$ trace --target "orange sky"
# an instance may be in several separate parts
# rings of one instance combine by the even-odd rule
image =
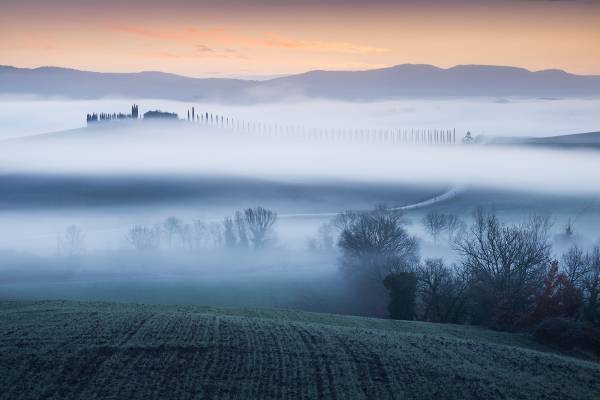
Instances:
[[[370,2],[333,0],[326,3],[313,0],[300,0],[293,2],[266,0],[254,1],[226,0],[206,3],[189,0],[131,0],[127,2],[112,0],[2,0],[0,16],[0,64],[27,67],[51,65],[98,71],[127,71],[158,70],[193,76],[244,76],[286,74],[315,69],[368,69],[404,63],[426,63],[446,67],[458,64],[485,64],[521,66],[533,70],[557,68],[580,74],[600,74],[600,1],[592,0],[463,0],[459,1],[439,0],[375,0]]]

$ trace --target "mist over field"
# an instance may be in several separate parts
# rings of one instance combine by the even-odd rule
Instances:
[[[315,100],[256,105],[195,104],[160,100],[139,100],[141,112],[157,109],[176,112],[184,119],[189,109],[270,127],[266,134],[187,122],[115,121],[84,127],[84,115],[93,112],[122,112],[128,110],[131,100],[47,100],[20,97],[0,99],[1,136],[0,157],[0,250],[2,254],[0,286],[5,296],[76,298],[223,305],[280,306],[313,310],[367,314],[339,278],[339,253],[334,247],[322,249],[322,240],[337,240],[335,229],[322,238],[323,230],[343,210],[368,210],[379,204],[405,211],[408,231],[417,236],[423,257],[457,258],[449,239],[434,242],[420,221],[431,207],[460,216],[466,225],[478,206],[492,207],[511,221],[520,221],[531,213],[551,216],[554,235],[559,235],[570,220],[576,225],[578,244],[592,246],[598,238],[600,187],[591,183],[600,180],[600,159],[594,149],[559,149],[531,146],[391,145],[372,140],[337,140],[335,134],[350,129],[362,131],[366,138],[386,130],[434,129],[455,130],[459,142],[468,130],[485,142],[494,136],[537,137],[592,131],[598,126],[598,99],[498,99],[412,100],[360,103]],[[260,205],[278,213],[269,250],[256,254],[224,248],[215,241],[225,219],[240,210]],[[169,244],[163,231],[153,251],[136,251],[129,236],[136,226],[164,231],[165,223],[174,216],[186,230],[202,223],[206,230],[195,248],[185,243]],[[326,138],[304,137],[298,133],[320,129],[333,134]],[[65,240],[73,242],[76,258],[65,253]],[[233,290],[240,294],[234,299],[217,294]],[[68,236],[70,227],[75,227],[76,237]],[[276,128],[288,135],[274,135]]]
[[[311,400],[475,400],[600,400],[600,4],[597,0],[394,0],[277,0],[101,0],[0,0],[0,400],[68,399],[192,400]]]
[[[84,125],[86,112],[121,112],[128,109],[133,102],[139,103],[142,112],[156,109],[171,110],[184,116],[187,109],[195,105],[197,111],[230,116],[237,119],[311,127],[332,128],[418,128],[455,129],[462,133],[469,131],[477,135],[502,136],[547,136],[595,131],[599,123],[600,98],[503,98],[483,97],[467,98],[411,99],[375,102],[351,102],[299,99],[292,101],[254,105],[229,105],[218,103],[198,103],[145,99],[117,99],[81,100],[1,95],[0,100],[0,117],[3,122],[0,128],[0,138],[15,137],[78,128]]]

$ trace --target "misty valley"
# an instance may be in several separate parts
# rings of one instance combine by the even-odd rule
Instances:
[[[553,384],[535,393],[570,390],[574,398],[585,398],[598,386],[573,385],[574,378],[595,383],[600,311],[600,187],[600,134],[595,132],[597,100],[494,99],[490,98],[407,100],[358,103],[338,101],[292,101],[274,104],[226,105],[157,100],[55,100],[18,97],[4,100],[0,113],[7,122],[0,143],[0,306],[5,328],[17,333],[9,347],[35,351],[40,360],[56,360],[54,348],[40,345],[50,335],[69,348],[57,372],[33,366],[16,352],[21,371],[34,371],[37,377],[32,393],[63,393],[70,371],[85,379],[104,379],[104,364],[121,363],[113,371],[130,371],[141,389],[155,385],[143,382],[151,371],[163,371],[162,357],[172,356],[196,370],[228,377],[219,390],[239,387],[228,380],[263,381],[246,356],[241,356],[239,372],[227,372],[230,360],[205,367],[204,361],[227,354],[259,354],[273,366],[281,362],[279,342],[286,340],[285,351],[318,352],[322,356],[301,356],[307,363],[285,367],[301,373],[323,368],[336,370],[333,387],[338,393],[368,393],[385,398],[380,385],[363,382],[360,389],[349,388],[344,365],[356,347],[368,360],[364,367],[379,379],[390,371],[402,382],[405,355],[423,371],[448,371],[435,354],[452,345],[459,361],[476,353],[494,356],[494,366],[538,364],[536,356],[553,366],[564,362],[582,372],[577,378],[557,366]],[[72,387],[127,392],[129,377],[110,390],[84,380]],[[460,372],[474,383],[487,356],[476,356],[473,368]],[[481,113],[487,127],[466,118],[465,107]],[[499,380],[509,392],[514,373],[509,369]],[[570,129],[554,126],[565,118],[559,112],[573,115]],[[39,339],[28,339],[30,324],[41,327]],[[471,390],[452,384],[457,399]],[[5,381],[18,382],[21,372],[9,372]],[[308,386],[300,387],[312,398],[322,398]],[[487,394],[490,386],[480,382],[476,390]],[[146,344],[157,336],[161,345]],[[135,398],[150,389],[135,390]],[[507,119],[516,112],[524,119]],[[541,370],[528,367],[533,377]]]
[[[0,0],[0,400],[600,400],[600,7],[598,0],[381,0],[275,1],[253,0]]]
[[[56,133],[11,138],[3,142],[0,208],[2,267],[0,286],[5,297],[46,298],[251,307],[272,307],[386,317],[386,290],[381,286],[375,306],[365,304],[342,271],[343,252],[338,245],[343,230],[335,222],[344,211],[365,212],[380,207],[402,216],[402,228],[416,239],[416,258],[424,260],[439,259],[450,265],[461,261],[455,238],[468,231],[479,208],[495,213],[507,224],[520,224],[534,214],[549,220],[548,236],[555,259],[573,247],[591,250],[598,239],[596,227],[600,224],[600,193],[594,184],[600,164],[595,152],[585,149],[513,142],[462,144],[463,131],[456,140],[456,129],[443,131],[448,143],[434,143],[436,129],[367,129],[305,128],[285,120],[245,122],[249,109],[237,120],[238,107],[224,110],[228,117],[203,111],[197,104],[182,112],[182,120],[143,119],[136,106],[130,114],[99,114],[104,120],[88,120],[88,127]],[[262,245],[255,247],[245,211],[263,209],[275,215]],[[448,217],[454,226],[442,226],[434,233],[424,220],[431,215]],[[330,102],[321,112],[325,115],[362,106]],[[368,113],[361,117],[351,116],[359,127],[368,126],[379,118]],[[20,104],[42,110],[50,103],[26,101]],[[287,113],[291,115],[303,109],[292,102]],[[91,102],[92,106],[105,107],[109,102]],[[565,238],[566,226],[574,232]],[[314,111],[307,105],[304,116]],[[526,170],[529,178],[517,176]],[[590,134],[591,147],[597,138]],[[447,120],[459,118],[449,113]]]

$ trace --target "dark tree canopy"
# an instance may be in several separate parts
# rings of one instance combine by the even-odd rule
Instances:
[[[390,301],[388,308],[390,318],[402,320],[410,320],[414,319],[415,313],[415,302],[417,283],[417,278],[415,272],[401,272],[388,275],[384,280],[383,283],[385,287],[390,293]]]

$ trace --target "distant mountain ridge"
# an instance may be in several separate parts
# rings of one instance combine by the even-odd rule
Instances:
[[[224,95],[237,92],[253,84],[253,81],[214,78],[204,79],[191,78],[173,74],[151,71],[135,73],[102,73],[55,67],[43,67],[32,69],[26,69],[10,67],[0,67],[0,93],[7,94],[28,94],[46,96],[59,96],[88,99],[112,96],[131,98],[155,98],[181,100],[218,99]]]
[[[31,69],[0,66],[0,94],[20,94],[77,98],[123,97],[128,98],[153,98],[192,101],[266,102],[293,97],[301,97],[356,101],[367,100],[380,100],[410,97],[512,96],[517,97],[580,97],[600,95],[600,75],[574,75],[561,70],[532,71],[515,67],[474,65],[460,65],[446,69],[424,64],[403,64],[388,68],[359,71],[323,71],[319,70],[261,81],[219,78],[194,78],[173,74],[152,71],[133,73],[102,73],[55,67],[43,67]]]

